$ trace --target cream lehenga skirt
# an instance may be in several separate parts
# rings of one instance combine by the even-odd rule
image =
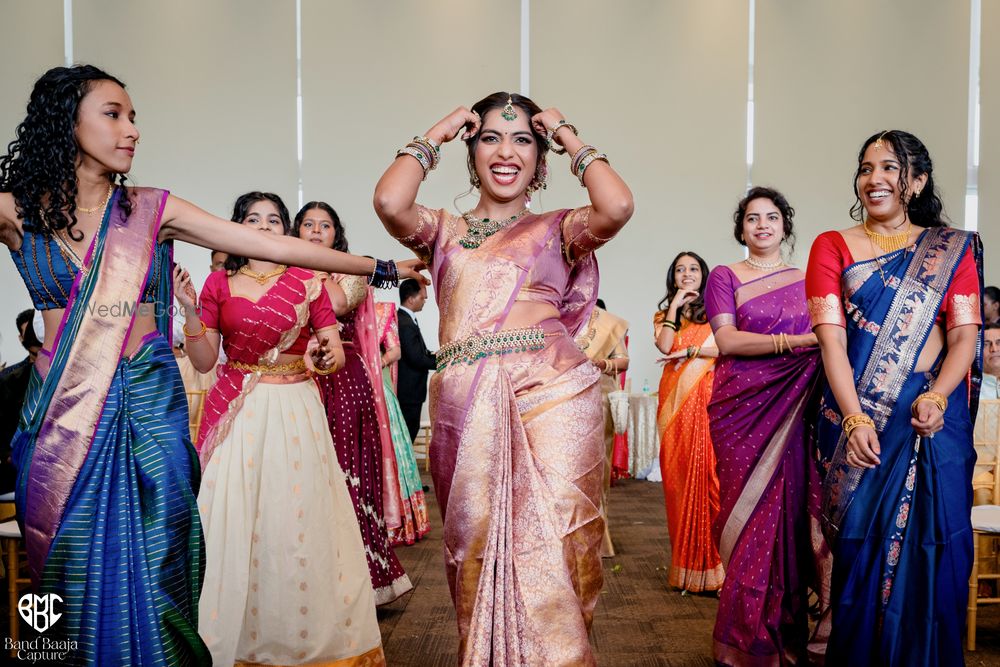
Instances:
[[[289,384],[260,383],[249,392],[227,435],[213,453],[204,471],[198,502],[206,539],[206,573],[199,609],[199,632],[211,650],[215,666],[249,663],[276,665],[305,664],[384,665],[384,661],[364,547],[344,476],[337,459],[315,382],[307,380]]]

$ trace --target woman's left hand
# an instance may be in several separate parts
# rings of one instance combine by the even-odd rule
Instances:
[[[911,424],[920,436],[931,437],[944,426],[944,416],[943,412],[937,404],[930,400],[922,400],[917,402],[913,409],[913,416],[911,419]]]
[[[335,357],[333,350],[329,345],[330,339],[324,336],[319,342],[317,346],[310,349],[310,355],[314,366],[321,371],[325,371],[329,369],[334,361]]]
[[[544,136],[561,121],[566,120],[563,115],[557,108],[550,108],[532,116],[531,123],[536,132]],[[561,137],[564,133],[560,131],[554,135],[554,140],[562,145]],[[572,130],[567,129],[566,132],[572,135]]]
[[[398,276],[400,281],[407,279],[415,279],[421,285],[430,285],[430,279],[419,272],[426,268],[425,263],[417,259],[408,259],[395,262]]]

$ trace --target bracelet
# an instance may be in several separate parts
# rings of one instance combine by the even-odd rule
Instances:
[[[779,335],[774,334],[770,334],[772,339],[772,343],[774,348],[774,354],[778,355],[783,353],[783,343]]]
[[[578,131],[575,126],[564,119],[562,119],[552,128],[546,133],[546,140],[549,150],[558,155],[566,154],[567,149],[555,143],[554,140],[556,134],[561,128],[566,127],[572,130],[573,134],[578,136]]]
[[[675,332],[679,330],[678,329],[677,325],[674,321],[665,319],[662,323],[662,325],[667,327],[675,331]]]
[[[574,155],[571,160],[570,170],[574,176],[578,176],[578,167],[581,160],[587,155],[591,153],[596,153],[597,149],[591,145],[583,145]]]
[[[387,289],[391,287],[397,287],[399,283],[398,270],[393,260],[382,260],[372,258],[375,262],[375,266],[373,270],[372,275],[367,278],[368,285],[379,289]]]
[[[426,179],[427,174],[431,168],[430,161],[424,153],[418,148],[408,144],[407,146],[397,151],[396,156],[409,155],[415,158],[420,164],[424,172],[422,180]]]
[[[911,405],[911,415],[916,416],[916,407],[919,402],[924,401],[931,401],[940,409],[943,414],[946,410],[948,405],[948,399],[942,394],[938,392],[929,391],[918,395]]]
[[[586,187],[584,181],[584,174],[587,168],[595,161],[602,161],[609,165],[610,163],[605,154],[593,152],[587,155],[581,160],[578,168],[581,187]]]
[[[794,350],[791,345],[787,334],[783,332],[780,336],[783,342],[783,349],[790,353]]]
[[[333,373],[337,370],[336,365],[324,370],[317,368],[314,369],[314,371],[317,375],[324,376],[329,375]]]
[[[856,413],[844,417],[842,421],[842,429],[846,437],[850,438],[852,432],[860,426],[864,425],[876,430],[875,424],[873,419],[864,413]]]
[[[182,330],[186,339],[194,340],[203,337],[207,331],[207,327],[205,323],[201,321],[201,327],[200,331],[195,334],[189,333],[186,328],[186,324],[182,325]]]
[[[409,145],[413,145],[425,151],[431,162],[431,169],[435,169],[438,165],[440,161],[440,146],[434,143],[428,138],[424,136],[416,136]]]

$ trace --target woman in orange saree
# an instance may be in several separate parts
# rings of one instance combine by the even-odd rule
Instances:
[[[682,593],[712,591],[721,589],[724,576],[721,558],[711,532],[712,524],[719,512],[719,481],[715,470],[716,460],[710,433],[707,407],[711,397],[714,366],[718,353],[705,312],[703,289],[709,267],[699,255],[683,251],[671,263],[667,278],[667,292],[654,319],[654,334],[657,348],[666,355],[659,390],[657,420],[660,437],[660,461],[671,546],[671,558],[668,577],[668,585],[681,589]]]
[[[604,524],[600,503],[605,457],[598,371],[573,340],[586,322],[597,296],[597,266],[592,252],[625,225],[632,212],[632,193],[595,149],[584,145],[556,109],[542,110],[530,100],[517,94],[495,93],[468,109],[459,108],[401,150],[376,187],[375,209],[388,230],[431,267],[440,314],[438,370],[430,385],[432,477],[442,513],[446,568],[459,625],[462,665],[595,665],[587,635],[602,582],[600,550]],[[460,217],[416,205],[419,183],[439,160],[440,145],[460,135],[467,141],[471,182],[481,192],[477,206]],[[572,169],[589,191],[591,206],[532,215],[526,206],[526,196],[545,182],[544,152],[549,146],[573,153]]]

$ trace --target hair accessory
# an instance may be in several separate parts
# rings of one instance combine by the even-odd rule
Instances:
[[[508,95],[508,99],[506,104],[501,111],[501,116],[505,119],[503,120],[512,121],[516,120],[518,116],[514,107],[512,103],[512,97]]]
[[[881,150],[884,146],[883,138],[887,133],[889,131],[883,131],[879,136],[874,143],[874,148],[877,150]]]

